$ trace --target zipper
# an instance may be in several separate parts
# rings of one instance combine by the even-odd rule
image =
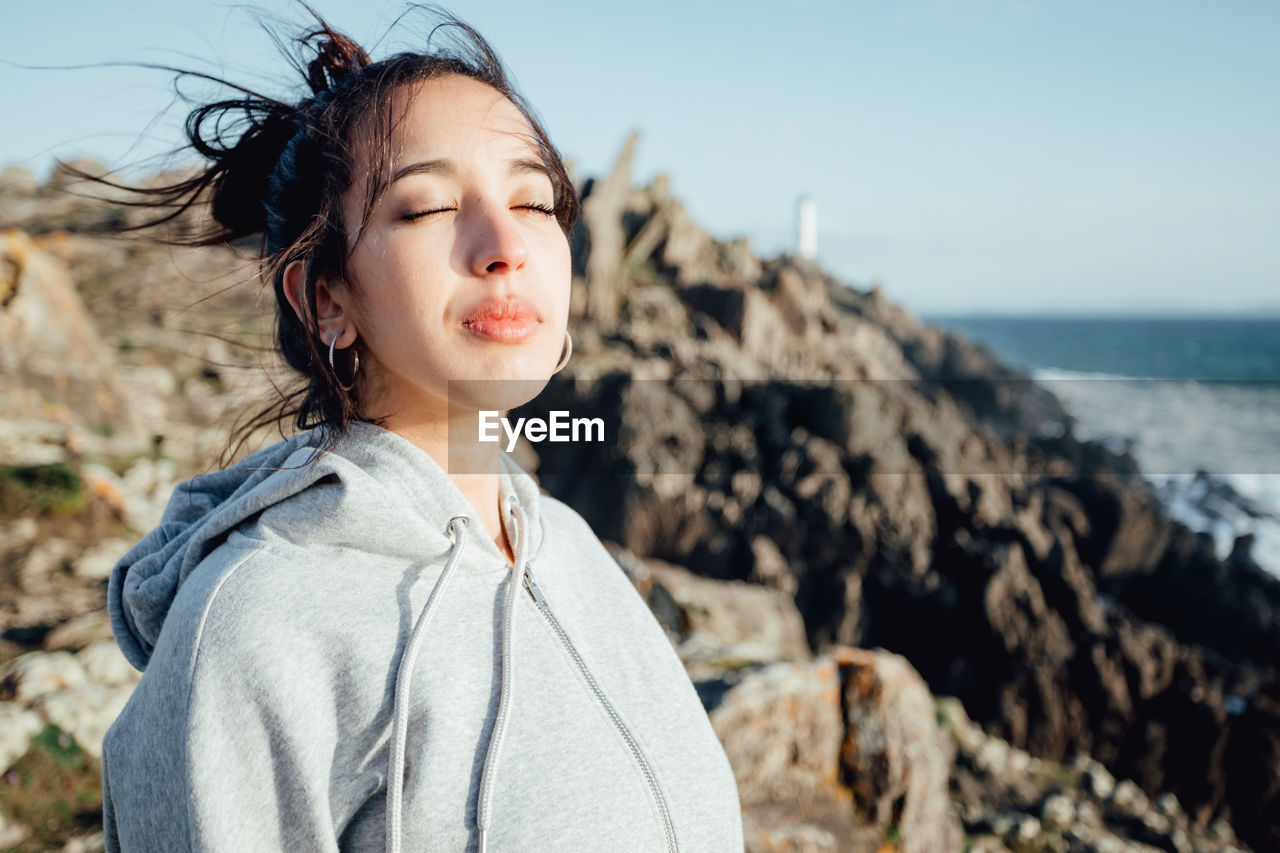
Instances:
[[[532,599],[578,667],[594,694],[597,700],[606,711],[646,777],[651,791],[657,803],[662,820],[668,853],[676,853],[677,847],[667,804],[651,767],[634,738],[625,726],[620,716],[606,697],[562,627],[551,611],[543,594],[535,582],[526,563],[523,575],[524,586]]]

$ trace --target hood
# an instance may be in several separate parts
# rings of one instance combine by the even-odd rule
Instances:
[[[158,526],[137,543],[113,568],[108,586],[108,610],[113,633],[125,657],[140,671],[146,668],[173,600],[190,573],[238,526],[268,509],[284,510],[285,520],[296,506],[300,544],[339,544],[393,556],[402,551],[408,560],[420,553],[421,537],[452,543],[451,519],[462,515],[469,520],[471,548],[490,549],[496,558],[502,554],[486,534],[474,509],[441,467],[429,454],[392,432],[368,423],[354,423],[329,451],[318,450],[325,436],[320,428],[275,443],[230,467],[181,482],[175,489]],[[537,553],[541,543],[538,488],[534,480],[500,449],[500,498],[504,513],[521,512],[520,536],[525,539],[528,559]],[[337,483],[345,496],[363,496],[353,507],[348,500],[337,519],[326,513],[323,526],[315,524],[308,491]]]

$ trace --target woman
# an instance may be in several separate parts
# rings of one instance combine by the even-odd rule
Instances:
[[[578,204],[560,158],[479,34],[450,17],[459,43],[439,53],[401,54],[376,62],[317,17],[320,26],[299,41],[316,55],[305,71],[312,94],[292,105],[253,96],[202,106],[187,121],[192,143],[211,163],[191,181],[139,191],[171,214],[208,199],[215,226],[194,242],[220,242],[258,233],[277,301],[278,345],[305,383],[290,411],[302,431],[232,466],[179,484],[160,524],[116,565],[108,589],[113,630],[124,653],[145,675],[105,740],[102,781],[108,851],[494,850],[741,851],[740,807],[730,767],[680,662],[642,600],[578,514],[539,488],[496,444],[476,442],[478,413],[527,403],[568,359],[569,247]],[[230,143],[220,137],[230,118],[241,118],[244,131]]]

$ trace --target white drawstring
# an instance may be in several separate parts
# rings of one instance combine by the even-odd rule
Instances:
[[[394,705],[393,734],[387,786],[387,830],[386,853],[399,853],[401,846],[401,812],[411,679],[413,669],[428,623],[438,606],[446,586],[461,558],[466,541],[467,516],[454,516],[448,525],[456,539],[451,554],[416,623],[401,659],[394,688]]]
[[[509,575],[503,606],[501,646],[501,680],[498,715],[491,733],[483,769],[477,809],[477,820],[479,853],[487,853],[487,832],[489,828],[498,762],[512,700],[513,660],[514,655],[512,638],[515,609],[515,597],[520,586],[526,558],[525,518],[513,494],[509,499],[509,505],[516,524],[516,556]]]

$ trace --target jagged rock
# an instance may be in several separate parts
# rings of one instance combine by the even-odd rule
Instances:
[[[1110,803],[1115,809],[1131,816],[1139,816],[1147,810],[1149,804],[1145,795],[1139,787],[1130,780],[1125,779],[1120,781],[1116,786],[1111,796]]]
[[[753,582],[768,587],[778,589],[793,598],[797,587],[795,575],[791,570],[784,556],[772,540],[764,536],[756,536],[751,541],[752,569],[748,579]],[[751,504],[759,493],[760,485],[758,476],[744,473],[742,480],[751,481],[752,485],[747,490],[750,496],[738,494],[745,504]]]
[[[1228,658],[1271,668],[1280,657],[1280,579],[1247,562],[1223,562],[1215,556],[1210,543],[1183,527],[1169,533],[1167,546],[1149,573],[1119,578],[1101,587],[1140,616],[1167,626],[1180,641],[1209,647]]]
[[[33,707],[47,720],[69,734],[87,751],[100,759],[106,732],[127,703],[134,688],[133,684],[117,686],[88,682],[77,686],[41,694],[33,703]]]
[[[848,802],[848,796],[839,789],[839,760],[845,725],[841,717],[841,687],[838,667],[832,659],[820,659],[813,662],[772,664],[746,674],[710,712],[711,721],[728,755],[738,781],[740,798],[746,807],[762,802],[797,801],[803,798]]]
[[[105,834],[101,831],[84,836],[71,839],[63,846],[61,853],[103,853],[105,849]]]
[[[1044,824],[1065,828],[1070,826],[1076,818],[1076,810],[1071,798],[1063,794],[1054,794],[1046,799],[1042,808],[1041,819]]]
[[[59,625],[45,637],[44,648],[48,651],[84,649],[97,641],[104,640],[114,642],[113,636],[106,609],[97,609],[92,611],[73,617]]]
[[[586,257],[585,266],[587,303],[585,307],[585,314],[603,325],[616,324],[621,303],[622,263],[626,237],[622,219],[631,189],[631,161],[639,134],[633,133],[627,140],[611,174],[602,180],[591,181],[585,189],[581,208],[584,228],[579,231],[584,242],[576,248],[575,254]]]
[[[939,719],[956,741],[957,751],[952,777],[952,792],[969,839],[982,839],[981,849],[1160,851],[1230,853],[1238,851],[1233,838],[1215,828],[1203,829],[1174,807],[1172,795],[1164,794],[1152,804],[1132,780],[1123,780],[1118,787],[1097,761],[1081,753],[1069,765],[1037,760],[1015,761],[1013,756],[1026,754],[987,734],[969,720],[962,706],[949,696],[936,701]]]
[[[47,188],[55,192],[65,190],[84,181],[74,170],[96,177],[101,177],[108,174],[108,168],[99,161],[87,158],[80,158],[67,161],[57,161],[47,182]]]
[[[9,166],[0,171],[0,196],[11,195],[29,196],[35,194],[39,187],[39,182],[33,173],[26,169],[14,166]]]
[[[119,538],[111,538],[97,543],[81,554],[72,564],[72,572],[79,577],[90,579],[105,579],[109,576],[115,564],[133,545],[132,541]]]
[[[42,729],[44,724],[39,714],[20,705],[5,701],[0,701],[0,773],[4,772],[28,750],[30,739]]]
[[[783,661],[800,661],[810,657],[803,622],[791,597],[783,593],[739,581],[716,581],[697,576],[680,567],[652,559],[645,561],[649,600],[653,601],[655,584],[676,604],[677,650],[695,678],[699,675],[698,666],[704,667],[730,661],[737,665]]]
[[[825,280],[821,272],[800,261],[804,265],[784,266],[778,271],[775,300],[792,335],[806,341],[811,341],[821,336],[825,330],[823,321],[828,315],[830,304]]]
[[[750,247],[749,241],[745,238],[734,238],[722,246],[722,264],[727,273],[729,282],[749,283],[759,280],[763,273],[763,266]]]
[[[811,824],[788,825],[781,828],[759,826],[752,819],[743,824],[746,837],[746,850],[750,853],[825,853],[840,850],[840,844],[835,834]]]
[[[141,679],[141,673],[132,666],[120,651],[113,638],[97,639],[75,655],[83,668],[86,675],[91,682],[110,687],[132,687]]]
[[[749,812],[768,813],[770,804],[789,802],[795,812],[826,815],[858,812],[869,816],[869,837],[882,836],[892,824],[904,851],[959,850],[960,824],[948,810],[947,784],[953,747],[936,725],[932,700],[921,680],[899,656],[841,647],[833,657],[821,657],[811,663],[769,665],[742,676],[710,710],[711,719],[735,770],[742,800]]]
[[[4,542],[7,549],[13,551],[21,549],[34,541],[38,535],[39,527],[35,519],[28,517],[22,517],[9,522],[0,522],[0,542]]]
[[[1226,798],[1235,805],[1233,812],[1236,832],[1258,850],[1280,849],[1280,822],[1273,818],[1280,809],[1280,778],[1275,769],[1280,763],[1280,680],[1271,677],[1255,687],[1237,716],[1233,716],[1224,762],[1231,770],[1226,779]],[[1194,797],[1178,796],[1183,810],[1192,811],[1198,808]]]
[[[87,463],[81,466],[79,474],[93,494],[117,512],[123,521],[135,530],[146,531],[158,524],[169,495],[178,478],[172,465],[158,465],[147,459],[140,459],[122,476],[97,463]],[[110,548],[118,548],[121,543],[112,541]]]
[[[27,653],[0,666],[0,701],[15,701],[21,703],[30,703],[38,697],[64,690],[78,688],[88,683],[88,678],[80,662],[69,651]]]
[[[1131,479],[1122,480],[1105,472],[1100,472],[1094,476],[1075,480],[1063,485],[1079,499],[1089,518],[1093,520],[1089,534],[1079,543],[1081,558],[1094,567],[1100,577],[1146,573],[1155,567],[1167,546],[1172,526],[1152,491]]]
[[[1055,668],[1066,662],[1074,652],[1067,629],[1058,615],[1048,607],[1041,587],[1029,571],[1024,553],[1020,547],[1004,547],[991,552],[992,571],[986,584],[983,598],[987,619],[1008,653]]]
[[[102,341],[63,265],[40,249],[20,230],[0,232],[0,338],[6,343],[0,350],[0,417],[36,418],[60,423],[111,424],[124,430],[133,426],[133,417],[114,369],[114,356]]]
[[[1104,800],[1110,797],[1115,788],[1115,781],[1111,774],[1107,772],[1105,768],[1099,764],[1096,764],[1089,769],[1087,777],[1091,792],[1096,797]]]
[[[900,849],[907,853],[959,849],[961,837],[960,823],[951,810],[947,792],[954,752],[953,742],[938,729],[932,697],[921,678],[902,656],[856,649],[843,649],[835,656],[841,673],[844,732],[840,752],[842,779],[853,791],[854,801],[880,825],[895,824],[902,839]]]
[[[691,285],[709,281],[724,285],[726,279],[720,266],[720,254],[714,240],[696,224],[685,208],[678,202],[672,200],[667,203],[666,222],[666,232],[660,253],[662,264],[674,271],[676,285]]]
[[[78,549],[75,544],[61,539],[48,539],[38,543],[28,551],[19,571],[19,584],[23,592],[33,596],[51,594],[54,590],[53,577],[68,568]]]

